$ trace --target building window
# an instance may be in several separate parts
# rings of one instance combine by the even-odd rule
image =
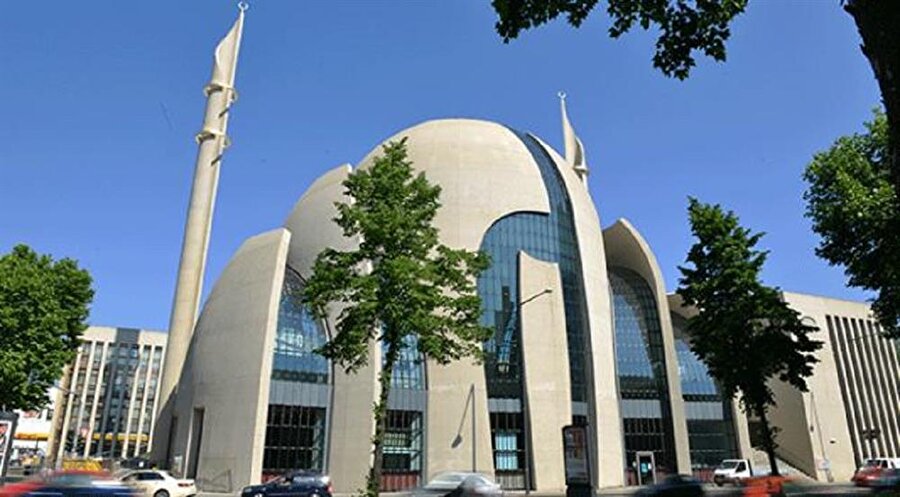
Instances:
[[[707,367],[691,349],[686,320],[680,315],[672,314],[672,319],[676,353],[679,365],[680,379],[687,423],[691,464],[693,475],[705,481],[711,480],[713,469],[724,459],[733,459],[738,457],[731,399],[724,397],[719,386],[711,376]]]
[[[268,408],[265,447],[263,459],[263,479],[266,480],[292,470],[302,469],[311,470],[323,470],[326,412],[325,408],[270,404]]]
[[[424,358],[418,348],[418,338],[414,335],[406,335],[403,341],[403,347],[400,352],[397,362],[394,365],[391,380],[391,384],[392,388],[396,388],[414,390],[421,390],[425,389],[424,370]],[[381,341],[383,363],[386,359],[386,344]]]
[[[661,329],[656,300],[650,287],[642,277],[633,271],[624,268],[612,267],[608,271],[612,290],[615,324],[615,339],[621,411],[623,419],[626,459],[626,477],[629,484],[637,484],[637,476],[635,470],[637,452],[653,452],[657,475],[671,474],[677,471],[671,410]]]
[[[522,413],[516,412],[490,412],[491,435],[494,463],[498,483],[505,489],[525,489],[525,474],[526,461],[524,424]]]
[[[328,382],[329,368],[327,360],[315,351],[327,342],[327,336],[322,326],[301,302],[299,296],[303,286],[302,278],[296,272],[289,268],[285,272],[284,285],[279,310],[272,378],[278,380],[324,384]]]
[[[415,411],[389,410],[386,415],[386,430],[384,438],[381,489],[385,491],[395,491],[408,489],[418,486],[421,480],[423,443],[423,421],[421,412]]]

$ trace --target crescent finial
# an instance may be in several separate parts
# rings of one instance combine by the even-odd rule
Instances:
[[[241,1],[238,3],[238,7],[241,12],[246,12],[249,8],[249,4],[245,1]]]
[[[565,100],[567,95],[566,94],[565,92],[561,91],[559,91],[557,95],[561,100]]]

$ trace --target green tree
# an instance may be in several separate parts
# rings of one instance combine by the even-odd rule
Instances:
[[[823,345],[808,336],[818,328],[803,323],[798,312],[789,307],[778,290],[760,283],[760,273],[769,253],[755,248],[763,234],[751,232],[740,225],[737,216],[718,205],[704,204],[691,197],[689,203],[689,216],[692,232],[696,239],[687,256],[688,267],[679,267],[682,274],[677,292],[686,305],[696,308],[698,313],[688,320],[688,330],[692,338],[690,347],[708,367],[711,375],[719,382],[725,396],[731,399],[738,395],[743,409],[759,419],[760,448],[767,453],[773,474],[779,474],[775,457],[776,431],[768,419],[768,410],[776,404],[770,382],[783,381],[805,392],[807,388],[805,379],[810,376],[817,360],[813,354]]]
[[[380,393],[373,410],[375,433],[372,441],[373,463],[368,475],[365,495],[378,495],[382,463],[382,447],[386,426],[386,411],[394,365],[409,342],[408,337],[415,337],[419,352],[442,365],[466,357],[483,360],[482,343],[491,336],[491,330],[480,325],[481,301],[476,292],[476,278],[489,264],[486,254],[449,248],[441,244],[433,220],[440,207],[440,187],[430,184],[423,174],[414,175],[404,140],[383,146],[383,155],[376,157],[371,167],[354,171],[343,183],[349,202],[336,204],[339,213],[334,220],[346,237],[359,240],[358,249],[346,251],[325,248],[317,257],[301,298],[319,319],[327,320],[329,311],[339,310],[336,320],[336,332],[320,352],[351,373],[366,365],[369,349],[376,341],[381,343],[384,359],[379,375]]]
[[[889,0],[843,0],[844,9],[853,17],[862,40],[861,50],[871,65],[881,93],[887,125],[885,130],[887,138],[883,161],[886,162],[890,180],[895,192],[900,192],[900,27],[900,2]],[[896,210],[900,213],[900,197],[895,197]]]
[[[91,287],[92,280],[88,272],[79,268],[74,260],[65,258],[55,262],[50,255],[39,255],[25,245],[17,245],[10,253],[0,257],[0,334],[2,341],[0,348],[0,407],[5,410],[17,409],[30,410],[42,408],[48,401],[47,392],[61,376],[65,366],[74,359],[89,312],[94,293]]]
[[[803,175],[809,186],[803,197],[807,203],[807,216],[813,221],[813,229],[822,239],[815,253],[833,265],[844,266],[850,284],[877,293],[871,305],[886,335],[900,338],[900,199],[891,179],[888,123],[884,113],[876,110],[873,121],[865,123],[867,132],[839,138],[828,150],[816,154]]]
[[[677,0],[607,0],[607,11],[613,22],[608,34],[614,39],[629,31],[637,24],[645,30],[654,27],[660,31],[652,64],[667,76],[686,79],[695,63],[693,52],[698,50],[718,61],[724,61],[726,57],[725,43],[730,36],[730,22],[746,8],[747,0],[708,0],[692,2]],[[598,4],[600,0],[491,0],[499,19],[494,27],[506,43],[517,37],[522,31],[544,24],[564,14],[572,27],[579,27]]]

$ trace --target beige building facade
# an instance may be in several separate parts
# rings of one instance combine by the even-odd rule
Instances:
[[[492,122],[467,119],[434,120],[405,129],[384,141],[405,139],[414,168],[442,187],[442,207],[435,219],[443,244],[489,253],[493,264],[477,281],[484,308],[482,323],[496,332],[485,344],[485,364],[464,360],[443,367],[422,357],[414,340],[407,342],[395,371],[389,404],[382,488],[399,491],[418,485],[447,470],[471,470],[493,475],[505,488],[557,492],[565,488],[562,428],[571,425],[586,427],[591,482],[596,488],[646,483],[676,472],[707,477],[722,459],[753,457],[747,420],[731,399],[725,399],[691,348],[685,324],[691,313],[667,294],[661,269],[647,242],[627,220],[618,220],[605,229],[585,183],[588,173],[584,150],[564,114],[565,153],[558,153],[538,137]],[[297,298],[317,254],[326,248],[352,249],[358,241],[344,237],[331,220],[336,214],[334,203],[344,201],[342,183],[355,168],[368,168],[381,149],[379,145],[356,165],[344,164],[324,173],[301,197],[281,227],[246,240],[214,285],[189,339],[177,389],[164,463],[178,473],[196,479],[202,490],[230,492],[292,469],[314,469],[330,473],[338,493],[361,489],[370,460],[371,406],[376,399],[381,347],[371,343],[368,365],[350,376],[313,352],[328,340],[331,322],[316,322]],[[815,448],[804,426],[795,443],[789,439],[783,446],[798,453],[791,463],[815,475],[815,463],[803,467],[804,457],[815,460]],[[824,438],[838,440],[827,448],[835,474],[842,463],[835,446],[852,446],[854,437],[836,428]],[[840,398],[816,393],[819,411],[844,406]],[[891,382],[885,379],[879,391],[885,417]],[[816,308],[810,318],[825,324],[831,311]],[[803,296],[789,297],[798,308],[807,304]],[[812,410],[812,400],[801,396],[798,402]]]
[[[48,451],[51,466],[67,458],[79,459],[90,458],[116,459],[141,456],[149,452],[158,405],[160,382],[167,339],[167,334],[158,331],[92,326],[85,331],[74,362],[69,366],[56,393]]]

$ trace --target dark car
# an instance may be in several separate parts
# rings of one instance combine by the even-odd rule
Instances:
[[[702,497],[704,494],[702,483],[697,479],[693,477],[684,475],[671,475],[664,478],[662,482],[647,487],[640,490],[636,495],[640,497]]]
[[[112,478],[109,474],[102,472],[80,471],[59,471],[38,479],[30,480],[16,484],[0,487],[0,497],[86,497],[132,497],[136,494],[131,488]]]
[[[317,472],[309,471],[293,471],[264,484],[245,487],[242,491],[242,497],[332,497],[333,491],[330,477]]]

